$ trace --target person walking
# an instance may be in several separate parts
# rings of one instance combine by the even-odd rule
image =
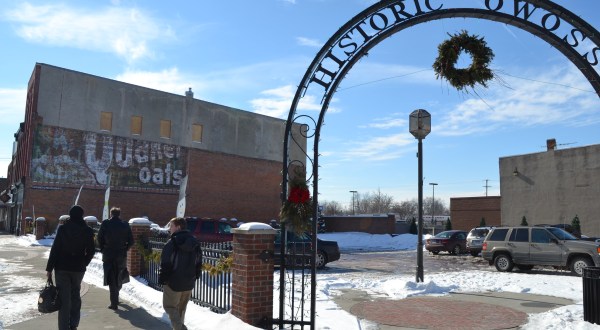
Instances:
[[[70,219],[61,226],[59,228],[51,248],[49,257],[46,268],[48,278],[50,279],[54,270],[55,275],[55,281],[61,302],[61,307],[58,313],[58,330],[76,330],[79,325],[80,319],[80,312],[82,303],[80,295],[81,284],[87,267],[91,261],[95,252],[94,237],[94,232],[86,223],[83,218],[84,212],[83,207],[76,205],[70,208],[69,214]]]
[[[170,220],[169,224],[170,238],[164,247],[162,252],[159,276],[159,283],[163,284],[163,306],[170,319],[173,330],[187,330],[184,321],[187,305],[190,299],[192,290],[199,273],[197,267],[202,264],[199,260],[201,254],[200,249],[200,245],[187,228],[185,218],[177,217]]]
[[[99,230],[97,240],[102,256],[104,275],[104,286],[109,285],[110,299],[110,305],[107,307],[114,310],[118,309],[119,297],[119,292],[123,284],[129,282],[129,274],[126,266],[127,252],[134,243],[132,232],[128,223],[124,222],[120,219],[121,210],[117,207],[112,207],[110,211],[111,218],[103,221]]]

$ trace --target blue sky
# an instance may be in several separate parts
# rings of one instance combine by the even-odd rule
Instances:
[[[449,197],[484,196],[488,182],[488,195],[499,195],[498,157],[545,151],[545,139],[556,138],[559,149],[599,144],[600,120],[600,101],[587,80],[561,53],[543,41],[520,29],[495,22],[459,18],[440,20],[418,25],[395,34],[377,46],[352,69],[340,86],[326,116],[320,143],[320,200],[336,200],[349,207],[353,189],[362,194],[380,191],[400,201],[417,197],[417,142],[408,131],[408,116],[414,109],[425,108],[432,114],[432,132],[424,141],[424,193],[427,198],[432,194],[430,182],[438,183],[434,194],[449,204]],[[286,119],[296,87],[319,49],[341,26],[373,2],[364,0],[298,0],[162,1],[36,1],[0,0],[0,116],[0,176],[5,177],[13,146],[13,136],[24,117],[26,87],[35,63],[40,62],[182,95],[191,86],[196,98]],[[431,66],[437,56],[437,46],[452,34],[463,30],[484,37],[496,55],[491,67],[502,80],[476,89],[477,94],[458,92],[443,80],[437,80]],[[600,30],[600,0],[561,1],[556,2],[579,15]],[[317,117],[320,99],[307,94],[299,110]],[[467,6],[481,6],[483,0],[454,0]],[[469,57],[460,57],[459,66],[471,63]]]

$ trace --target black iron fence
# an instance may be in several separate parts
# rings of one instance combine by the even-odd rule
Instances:
[[[223,265],[224,260],[231,255],[233,248],[232,242],[214,243],[201,242],[203,260],[203,264],[209,264],[213,271],[203,270],[201,276],[196,282],[192,292],[191,300],[195,303],[201,306],[210,308],[213,312],[220,313],[225,313],[231,309],[231,289],[232,277],[230,269],[223,269],[218,265]],[[142,273],[141,277],[148,281],[149,286],[162,292],[162,285],[158,283],[158,278],[160,266],[159,262],[152,260],[146,262],[145,269]],[[155,252],[160,252],[168,240],[168,238],[149,238],[147,249],[148,248]]]

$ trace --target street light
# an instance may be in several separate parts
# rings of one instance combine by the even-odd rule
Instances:
[[[431,115],[425,110],[419,109],[412,112],[409,117],[409,131],[418,141],[418,223],[417,264],[416,282],[424,282],[423,269],[423,243],[422,239],[423,229],[423,184],[422,161],[422,141],[431,131]]]
[[[356,190],[352,190],[348,192],[352,193],[352,212],[354,216],[355,214],[355,197],[357,193],[357,191]]]
[[[429,185],[431,185],[433,190],[432,197],[432,217],[433,231],[433,235],[435,235],[435,223],[436,225],[435,218],[435,186],[439,184],[436,183],[429,183]]]

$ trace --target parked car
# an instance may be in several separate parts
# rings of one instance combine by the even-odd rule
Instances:
[[[564,224],[537,224],[533,226],[540,227],[553,227],[562,229],[567,232],[578,238],[580,238],[581,234],[575,231],[575,230],[570,224],[566,224],[562,223]]]
[[[186,217],[187,227],[195,238],[203,242],[209,242],[213,243],[231,241],[233,240],[233,235],[231,231],[232,227],[229,223],[220,220],[209,218]]]
[[[441,251],[445,251],[456,255],[466,251],[466,242],[467,232],[460,230],[450,230],[441,232],[434,236],[426,240],[426,249],[430,252],[436,255]]]
[[[167,226],[163,227],[161,227],[158,224],[151,222],[150,226],[150,230],[153,236],[156,237],[169,237],[170,235],[169,229]]]
[[[310,266],[310,260],[312,240],[310,234],[298,235],[292,232],[288,232],[287,242],[288,246],[285,255],[293,265],[303,267]],[[340,253],[338,243],[335,241],[322,240],[317,238],[316,265],[318,269],[324,268],[326,264],[340,259]],[[278,230],[275,239],[274,251],[275,265],[279,267],[281,259],[281,245],[282,239],[280,230]]]
[[[472,229],[471,229],[467,236],[466,243],[466,248],[471,255],[475,257],[480,253],[482,249],[482,245],[485,238],[489,232],[493,227],[477,227]]]
[[[530,270],[535,266],[551,266],[570,269],[572,273],[581,276],[585,267],[594,266],[600,266],[600,246],[595,242],[580,240],[562,229],[554,227],[535,227],[501,227],[493,228],[484,241],[482,249],[482,257],[495,266],[498,271],[505,272],[510,272],[515,266],[522,270]]]

